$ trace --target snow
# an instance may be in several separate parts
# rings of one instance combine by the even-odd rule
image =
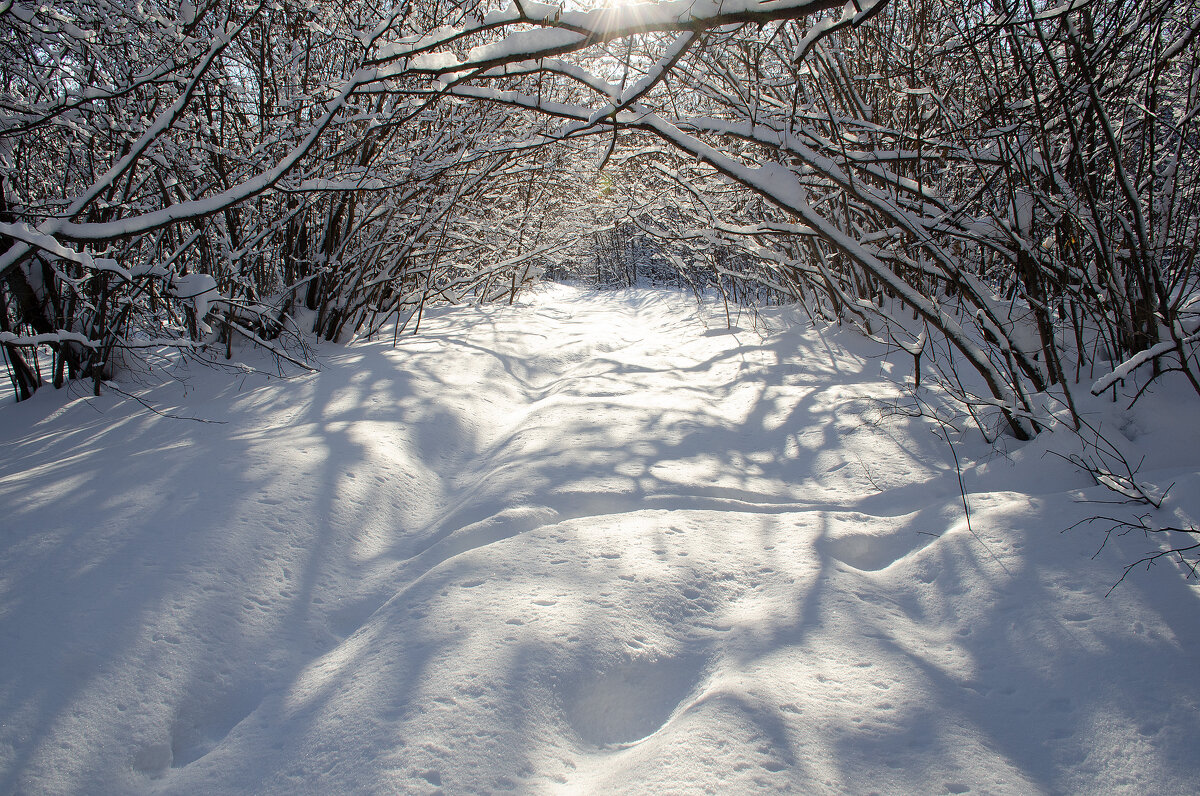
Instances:
[[[127,280],[132,280],[132,274],[110,258],[94,258],[86,252],[77,251],[63,245],[56,239],[50,235],[43,234],[25,224],[0,222],[0,234],[10,236],[24,243],[94,270],[111,272]]]
[[[708,27],[750,22],[764,23],[783,18],[803,18],[821,11],[823,3],[806,0],[669,0],[662,2],[617,4],[586,10],[570,10],[541,3],[523,4],[524,14],[513,3],[505,9],[459,27],[444,26],[415,40],[411,37],[377,45],[374,61],[378,64],[410,57],[412,69],[443,74],[499,65],[504,61],[532,60],[643,32],[698,30]],[[538,23],[538,27],[507,32],[495,42],[473,48],[465,60],[430,55],[430,51],[449,44],[475,31],[503,28],[506,24],[523,20]],[[842,21],[865,19],[883,6],[881,0],[863,0],[844,5]],[[386,28],[376,27],[373,39],[382,36]]]
[[[172,280],[172,293],[177,296],[192,301],[197,326],[203,334],[207,334],[210,330],[204,319],[208,313],[210,303],[220,297],[216,293],[218,287],[216,281],[211,275],[202,273],[193,273],[174,276]]]
[[[1135,354],[1119,365],[1110,373],[1096,380],[1091,387],[1092,395],[1098,395],[1119,381],[1126,379],[1138,368],[1145,364],[1178,348],[1179,344],[1172,340],[1165,340]],[[1194,333],[1187,336],[1180,335],[1180,339],[1185,344],[1194,342],[1200,338],[1200,334]]]
[[[1153,546],[1146,538],[1113,537],[1098,555],[1099,531],[1059,532],[1088,515],[1142,509],[1080,502],[1112,497],[1052,450],[1067,444],[1057,433],[995,452],[974,432],[952,433],[972,511],[967,528],[953,458],[937,425],[904,412],[912,357],[890,359],[848,330],[811,329],[791,310],[734,315],[729,330],[721,303],[698,306],[684,294],[646,290],[605,293],[553,285],[512,306],[460,306],[427,312],[417,336],[317,347],[321,371],[284,380],[175,362],[160,383],[121,384],[164,414],[153,413],[111,389],[98,399],[50,389],[0,409],[0,503],[0,793],[747,793],[1146,793],[1194,793],[1200,708],[1198,588],[1169,565],[1134,574],[1105,599],[1124,566]],[[1086,395],[1081,407],[1137,460],[1148,451],[1139,479],[1172,488],[1160,511],[1167,524],[1194,522],[1200,511],[1195,400],[1166,380],[1129,411]]]
[[[102,345],[100,341],[90,339],[79,333],[58,330],[52,333],[44,333],[32,335],[19,335],[9,332],[0,332],[0,343],[24,346],[36,346],[50,343],[73,342],[91,348],[98,348]]]

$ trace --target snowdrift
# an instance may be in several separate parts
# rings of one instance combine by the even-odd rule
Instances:
[[[513,306],[463,307],[433,312],[416,336],[317,349],[322,371],[285,380],[174,363],[159,380],[119,385],[158,411],[111,391],[98,399],[44,389],[28,402],[0,407],[0,793],[843,793],[1193,793],[1200,754],[1200,590],[1168,563],[1134,573],[1107,599],[1124,566],[1155,547],[1146,536],[1103,537],[1103,526],[1060,532],[1092,514],[1134,515],[1089,477],[1049,450],[1071,445],[1064,434],[994,449],[968,428],[952,433],[972,514],[967,526],[954,458],[937,423],[905,413],[910,365],[841,330],[813,330],[782,310],[725,321],[724,309],[658,290],[594,293],[558,285]],[[1178,524],[1200,517],[1200,442],[1193,401],[1166,381],[1129,412],[1096,399],[1084,409],[1145,463],[1139,477],[1171,489],[1160,513]]]

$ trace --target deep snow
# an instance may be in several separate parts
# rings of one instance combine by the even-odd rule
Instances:
[[[724,308],[665,291],[591,292],[557,285],[512,306],[460,307],[431,313],[416,336],[318,348],[322,372],[284,380],[176,363],[168,380],[120,385],[175,418],[158,415],[112,391],[97,399],[49,389],[0,413],[0,793],[702,792],[1003,793],[1193,793],[1200,756],[1200,591],[1170,564],[1136,572],[1106,599],[1123,566],[1154,547],[1143,535],[1114,538],[1095,556],[1104,525],[1060,531],[1092,513],[1131,517],[1141,508],[1082,502],[1113,497],[1049,449],[1071,449],[1062,433],[990,449],[973,430],[953,435],[973,513],[967,529],[953,458],[936,424],[902,413],[911,363],[843,330],[815,330],[783,310],[725,327]],[[1198,403],[1166,381],[1129,412],[1095,399],[1083,407],[1143,465],[1142,477],[1171,491],[1158,517],[1168,525],[1200,518]]]

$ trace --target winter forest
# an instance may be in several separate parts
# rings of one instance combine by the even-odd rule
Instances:
[[[1193,0],[568,0],[560,5],[524,0],[0,0],[0,623],[0,793],[1194,793],[1200,715],[1200,5]]]

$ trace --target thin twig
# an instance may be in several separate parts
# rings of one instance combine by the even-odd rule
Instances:
[[[210,424],[227,424],[228,421],[222,421],[193,417],[187,417],[176,415],[161,411],[139,396],[132,394],[121,389],[112,382],[103,382],[106,388],[137,402],[150,411],[160,416],[171,419],[182,420],[188,420],[201,423]]]

